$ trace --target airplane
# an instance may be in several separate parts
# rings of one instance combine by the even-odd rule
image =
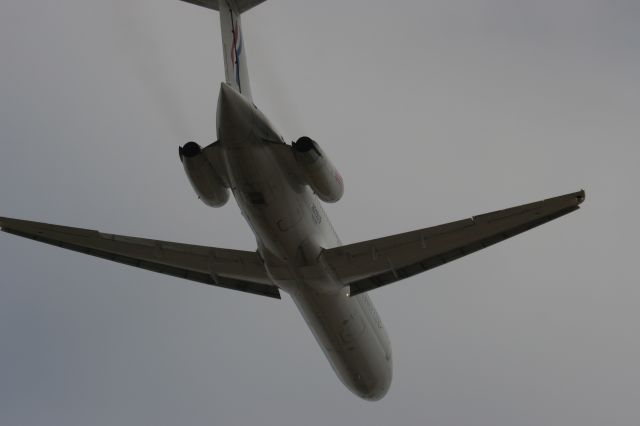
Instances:
[[[320,202],[334,203],[341,199],[344,189],[343,179],[319,144],[305,135],[288,145],[252,100],[241,22],[241,15],[265,0],[182,0],[219,12],[224,57],[225,81],[220,86],[217,109],[217,141],[203,148],[194,141],[179,147],[179,159],[198,198],[208,206],[220,207],[226,204],[232,193],[257,242],[257,251],[243,251],[116,235],[97,231],[1,217],[0,227],[4,232],[128,265],[210,285],[280,299],[282,290],[292,298],[338,377],[349,390],[365,400],[379,400],[388,392],[392,376],[392,354],[389,336],[367,292],[426,271],[485,248],[576,210],[585,198],[584,190],[444,224],[343,246]]]

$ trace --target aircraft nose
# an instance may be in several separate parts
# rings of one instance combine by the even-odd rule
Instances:
[[[245,141],[251,133],[253,125],[254,117],[253,105],[241,94],[226,83],[222,83],[219,94],[217,120],[218,138],[224,144],[237,143]]]

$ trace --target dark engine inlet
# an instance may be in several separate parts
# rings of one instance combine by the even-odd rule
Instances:
[[[195,142],[191,141],[187,143],[182,147],[179,147],[179,153],[181,162],[183,157],[190,158],[191,158],[197,155],[201,152],[201,147]]]

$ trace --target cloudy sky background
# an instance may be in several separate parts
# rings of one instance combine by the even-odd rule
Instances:
[[[442,223],[585,188],[588,196],[582,210],[472,256],[371,293],[390,334],[394,351],[394,379],[388,396],[376,403],[361,401],[340,384],[289,298],[278,301],[190,283],[2,234],[0,242],[0,425],[250,425],[396,424],[401,425],[636,425],[640,415],[639,281],[637,276],[640,88],[640,3],[633,0],[546,0],[314,1],[270,0],[242,18],[254,99],[289,141],[306,133],[321,143],[342,172],[347,188],[343,201],[326,208],[345,243]],[[215,111],[219,82],[224,79],[217,14],[176,0],[142,0],[30,2],[7,0],[0,4],[0,215],[160,239],[253,250],[256,243],[234,203],[213,211],[197,201],[178,161],[177,146],[191,139],[204,145],[215,139]]]

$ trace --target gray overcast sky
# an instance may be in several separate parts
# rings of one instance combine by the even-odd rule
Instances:
[[[347,187],[344,200],[326,208],[345,243],[437,224],[585,188],[588,200],[578,212],[482,252],[372,293],[394,347],[394,378],[390,392],[381,402],[363,402],[341,386],[290,299],[281,302],[190,283],[0,234],[0,425],[251,425],[395,424],[400,425],[637,425],[640,414],[639,280],[637,276],[640,86],[640,3],[634,0],[551,0],[315,1],[269,0],[242,18],[254,99],[289,141],[306,133],[320,142],[341,170]],[[204,144],[214,140],[218,83],[224,79],[217,14],[176,0],[61,0],[54,2],[4,0],[0,10],[0,214],[124,234],[252,250],[256,243],[234,204],[213,211],[197,201],[179,164],[176,146],[192,139]]]

